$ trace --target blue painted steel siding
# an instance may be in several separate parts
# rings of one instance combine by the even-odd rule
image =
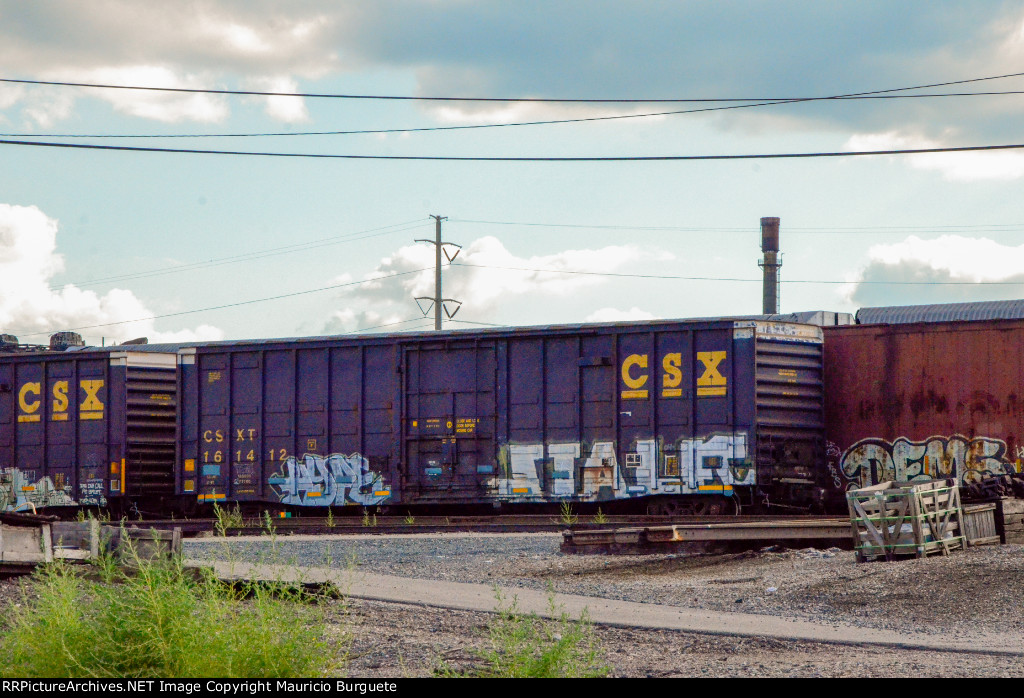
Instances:
[[[731,321],[684,321],[556,328],[326,339],[311,341],[235,343],[196,347],[196,366],[183,371],[184,395],[198,394],[198,412],[185,405],[183,434],[194,439],[184,447],[206,469],[198,493],[204,499],[263,500],[293,505],[559,500],[565,498],[592,501],[662,494],[728,490],[754,484],[756,400],[755,333]],[[223,450],[220,463],[210,463],[217,449]]]
[[[38,508],[49,506],[105,505],[108,499],[121,494],[120,465],[125,453],[125,368],[120,366],[111,367],[106,355],[40,355],[0,357],[0,475],[9,494],[0,501],[0,510],[30,510],[29,501]]]
[[[194,459],[197,475],[196,494],[201,502],[234,501],[267,501],[310,506],[375,503],[391,495],[391,484],[370,473],[369,460],[381,467],[393,467],[397,461],[394,410],[399,388],[394,346],[337,342],[318,346],[290,344],[196,347],[194,367],[183,366],[182,378],[185,395],[196,394],[198,409],[187,408],[182,412],[183,434],[192,439],[183,443],[181,461],[184,468]]]

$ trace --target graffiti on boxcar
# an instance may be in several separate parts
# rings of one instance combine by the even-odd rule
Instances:
[[[79,500],[72,498],[72,487],[61,472],[53,478],[49,476],[37,477],[34,471],[25,472],[16,468],[5,468],[0,473],[0,511],[29,511],[40,508],[56,506],[76,506],[80,505],[105,506],[107,502],[103,489],[103,480],[99,478],[82,480],[79,485]]]
[[[841,470],[840,466],[840,462],[842,458],[842,452],[836,443],[830,441],[826,441],[825,456],[825,464],[833,486],[836,490],[843,491],[846,487],[846,480],[840,474]]]
[[[953,478],[964,484],[977,481],[985,477],[1002,475],[1017,471],[1015,464],[1009,460],[1007,445],[1003,440],[985,437],[969,438],[958,434],[951,436],[933,436],[921,441],[913,441],[903,437],[890,441],[872,438],[864,439],[854,444],[843,454],[840,469],[853,486],[866,486],[885,481],[903,481]]]
[[[366,457],[356,453],[351,455],[335,454],[325,456],[306,454],[300,459],[290,455],[281,465],[281,470],[268,478],[267,482],[283,504],[310,506],[326,506],[352,504],[367,505],[379,504],[391,496],[390,488],[383,483],[381,474],[372,470]]]
[[[499,475],[486,483],[497,495],[514,499],[544,497],[570,497],[585,501],[600,501],[656,494],[685,493],[715,489],[724,491],[731,485],[754,484],[755,474],[747,452],[745,434],[714,434],[704,438],[686,439],[665,446],[655,439],[638,440],[619,458],[613,441],[554,443],[506,444],[499,452]]]

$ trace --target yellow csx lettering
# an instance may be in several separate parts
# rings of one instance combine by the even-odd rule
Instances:
[[[19,422],[38,422],[42,419],[39,411],[42,401],[42,382],[25,382],[18,391]],[[103,419],[104,405],[100,396],[100,392],[104,385],[104,380],[83,380],[78,383],[84,395],[79,407],[80,419],[91,420]],[[51,420],[56,421],[65,421],[68,419],[70,383],[66,380],[56,380],[52,385]]]
[[[216,430],[207,430],[203,432],[203,440],[207,443],[211,443],[215,441],[218,443],[224,442],[224,434],[222,430],[218,429]]]
[[[697,396],[725,396],[727,387],[727,378],[719,372],[718,367],[726,358],[726,351],[713,351],[709,352],[697,352],[697,358],[704,366],[704,372],[697,380]]]
[[[648,359],[647,355],[631,354],[623,361],[621,374],[624,383],[628,389],[622,391],[622,399],[646,399],[648,396],[648,391],[642,388],[648,380],[648,376],[644,372],[634,376],[632,369],[635,367],[642,369],[646,369],[648,365]]]
[[[81,420],[102,419],[103,415],[104,406],[99,397],[99,392],[104,384],[104,380],[82,380],[79,384],[82,391],[84,391],[85,396],[80,405],[79,416]]]
[[[67,412],[69,405],[68,390],[69,392],[69,385],[68,381],[56,381],[53,386],[52,393],[53,395],[52,410],[54,414]]]
[[[696,382],[698,397],[719,396],[726,396],[728,381],[719,368],[727,357],[727,351],[696,352],[696,361],[695,368],[703,369]],[[649,377],[646,370],[649,363],[647,354],[631,354],[623,360],[621,368],[621,378],[625,388],[621,392],[621,399],[646,399],[650,396],[646,386]],[[668,353],[662,356],[661,366],[662,370],[661,397],[681,397],[683,393],[682,353]]]
[[[20,389],[18,395],[19,407],[22,413],[18,418],[18,422],[36,422],[40,421],[40,415],[36,413],[40,406],[41,384],[38,382],[26,382]]]
[[[254,440],[256,430],[251,428],[249,429],[239,428],[235,428],[236,436],[236,442],[248,441]]]
[[[682,362],[682,353],[669,353],[664,356],[662,363],[664,372],[662,382],[662,397],[677,397],[682,395],[682,372],[681,368]]]

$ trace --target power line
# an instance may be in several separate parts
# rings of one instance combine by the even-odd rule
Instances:
[[[465,130],[566,124],[680,115],[829,100],[896,99],[1006,95],[1024,95],[1024,91],[1000,91],[994,92],[954,93],[902,95],[862,95],[808,98],[781,99],[748,104],[634,114],[627,114],[528,121],[406,128],[316,131],[253,132],[243,133],[185,133],[163,134],[68,134],[0,133],[0,137],[63,138],[87,138],[100,139],[107,138],[130,139],[175,138],[225,138],[368,135],[398,134]],[[719,101],[746,101],[737,99],[727,99]]]
[[[726,277],[714,277],[671,275],[641,274],[571,270],[544,269],[491,265],[481,265],[462,262],[450,266],[475,267],[473,268],[509,270],[544,273],[626,278],[733,282],[762,283],[763,279],[759,278],[755,279]],[[788,279],[781,282],[792,284],[827,284],[831,285],[858,284],[903,285],[1004,285],[1017,286],[1024,285],[1024,281],[985,281],[969,282],[951,281],[947,282],[935,281],[921,281],[833,280],[808,280]]]
[[[423,318],[419,317],[406,320],[387,323],[361,328],[344,333],[345,334],[354,334],[369,331],[369,330],[395,326],[423,320]]]
[[[863,226],[824,228],[820,227],[786,227],[785,234],[859,234],[870,235],[915,232],[941,232],[945,233],[968,232],[1016,232],[1024,230],[1024,222],[1011,224],[977,224],[918,226]],[[718,233],[741,233],[745,234],[758,233],[757,229],[746,226],[723,227],[719,226],[651,226],[559,223],[515,221],[500,221],[452,218],[450,222],[483,225],[580,229],[595,230],[632,231]]]
[[[293,297],[381,281],[433,269],[431,267],[414,270],[396,273],[360,281],[350,282],[290,293],[220,305],[163,314],[159,314],[130,320],[124,320],[79,327],[61,328],[65,331],[78,331],[166,318],[224,309]],[[12,330],[16,335],[33,336],[51,334],[53,331],[39,332],[31,332]]]
[[[606,156],[547,157],[525,156],[454,156],[376,155],[271,152],[267,151],[243,151],[188,149],[45,142],[39,141],[20,141],[0,139],[0,145],[5,145],[110,151],[268,157],[361,160],[426,161],[497,162],[546,162],[555,163],[578,162],[636,162],[782,159],[829,158],[867,156],[999,151],[1024,148],[1024,144],[1013,144],[863,151],[851,151],[709,155]]]
[[[925,89],[1024,76],[1024,72],[1014,73],[896,88],[860,92],[827,97],[795,98],[666,98],[552,98],[530,97],[468,97],[317,93],[282,92],[147,86],[100,83],[92,83],[0,78],[2,83],[68,87],[165,92],[195,94],[342,99],[357,100],[453,102],[562,103],[598,103],[621,104],[656,103],[691,103],[737,101],[781,101],[790,102],[845,98],[859,96]]]
[[[302,243],[225,257],[176,265],[164,268],[100,278],[78,283],[68,282],[77,287],[87,287],[108,283],[153,277],[240,262],[244,262],[314,249],[331,245],[358,241],[407,231],[427,224],[420,221],[409,221],[404,223],[395,224],[344,235],[318,239]],[[65,283],[50,288],[51,291],[57,291],[69,284]],[[394,230],[384,230],[388,228],[398,228]]]
[[[449,319],[448,322],[452,322],[462,324],[467,324],[483,326],[496,327],[508,327],[508,324],[499,324],[476,321],[462,320]]]

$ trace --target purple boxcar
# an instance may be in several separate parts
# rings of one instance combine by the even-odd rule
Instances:
[[[655,512],[725,511],[755,499],[816,504],[823,492],[816,478],[823,446],[821,329],[799,324],[725,320],[697,320],[614,324],[216,343],[182,349],[179,355],[182,403],[177,491],[203,502],[267,503],[282,508],[304,506],[579,502],[608,503],[645,498]]]
[[[108,506],[125,513],[134,505],[148,506],[150,511],[159,511],[174,493],[176,408],[176,356],[174,347],[132,347],[71,351],[16,351],[0,354],[0,510],[29,511],[43,507]]]

